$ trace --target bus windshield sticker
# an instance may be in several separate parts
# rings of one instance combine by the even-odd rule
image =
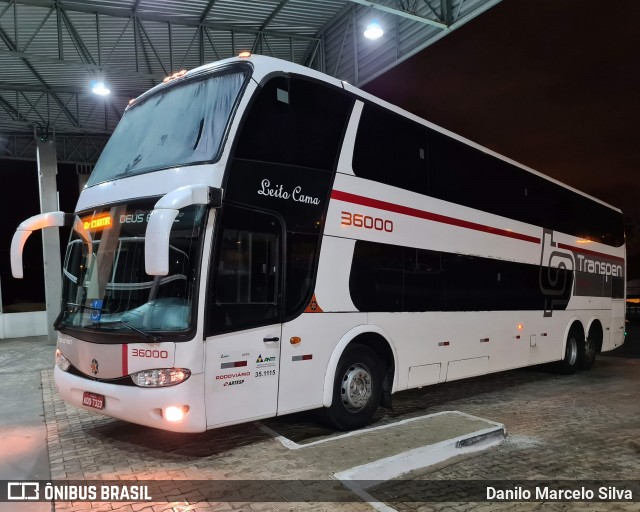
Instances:
[[[100,322],[102,313],[103,300],[95,299],[90,301],[90,315],[91,321],[96,322]]]
[[[276,356],[264,357],[260,354],[257,359],[256,362],[256,368],[270,367],[275,366],[276,362]]]

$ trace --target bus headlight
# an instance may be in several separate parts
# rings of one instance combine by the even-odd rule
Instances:
[[[188,379],[191,374],[190,370],[178,368],[167,368],[165,369],[160,369],[146,370],[131,374],[131,379],[137,386],[144,387],[164,387],[178,384]]]
[[[56,349],[55,355],[55,359],[56,365],[59,369],[66,372],[71,365],[70,361],[65,357],[59,349]]]

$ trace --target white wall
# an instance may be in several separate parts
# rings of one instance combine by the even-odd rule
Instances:
[[[34,312],[12,313],[0,314],[0,339],[42,335],[47,335],[47,322],[46,311],[38,311]]]

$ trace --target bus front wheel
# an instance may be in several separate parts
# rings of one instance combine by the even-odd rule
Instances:
[[[382,391],[382,374],[377,356],[371,349],[363,345],[355,344],[346,348],[340,359],[337,368],[334,383],[332,405],[322,410],[321,415],[324,422],[333,428],[340,430],[350,430],[362,427],[369,423],[374,414],[381,399]]]

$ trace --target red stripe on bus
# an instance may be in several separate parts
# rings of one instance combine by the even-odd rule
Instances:
[[[619,257],[606,254],[591,250],[576,247],[561,243],[558,243],[558,247],[562,249],[584,254],[605,258],[616,261],[620,263],[624,263],[624,258]]]
[[[128,345],[124,344],[122,346],[122,368],[123,376],[127,376],[128,374]]]
[[[542,241],[540,238],[480,224],[450,217],[405,206],[353,194],[337,190],[333,190],[330,198],[364,206],[371,207],[418,218],[478,231],[538,244]]]

